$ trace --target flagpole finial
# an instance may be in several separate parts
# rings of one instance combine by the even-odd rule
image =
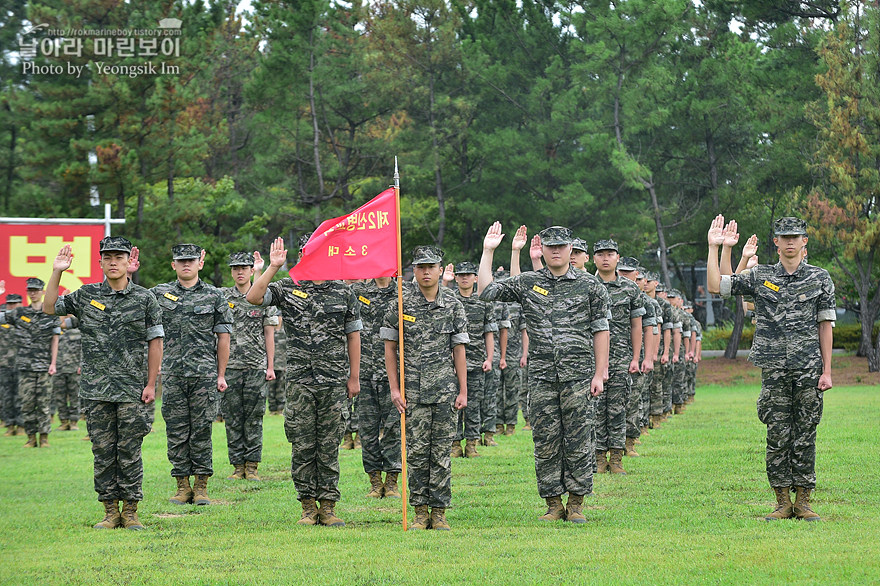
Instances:
[[[394,158],[394,176],[393,174],[394,182],[394,186],[399,188],[399,178],[398,163],[398,159],[396,155]]]

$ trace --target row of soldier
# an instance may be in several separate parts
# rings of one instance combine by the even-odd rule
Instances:
[[[262,275],[260,254],[234,253],[229,261],[235,286],[218,291],[198,278],[205,252],[195,244],[174,246],[172,265],[178,279],[145,291],[128,280],[139,264],[137,249],[122,237],[104,238],[100,251],[105,281],[58,298],[58,281],[71,260],[68,246],[56,258],[42,314],[35,291],[30,308],[8,307],[0,316],[5,326],[27,330],[35,320],[53,324],[40,331],[57,341],[57,313],[66,326],[80,325],[84,350],[81,391],[95,458],[95,487],[106,513],[98,528],[141,528],[136,505],[142,499],[140,445],[152,422],[150,406],[161,364],[169,458],[178,488],[170,502],[208,504],[207,481],[212,474],[211,425],[222,399],[233,479],[258,479],[267,383],[280,374],[273,343],[275,331],[287,331],[285,432],[292,445],[291,473],[303,509],[300,524],[344,525],[334,510],[339,499],[338,447],[344,433],[348,444],[355,419],[372,497],[399,497],[397,478],[401,469],[399,412],[406,411],[410,500],[417,513],[412,528],[449,529],[444,510],[451,505],[451,456],[478,457],[477,444],[494,445],[494,433],[514,433],[519,405],[533,429],[539,494],[549,503],[544,519],[583,522],[582,498],[591,492],[593,470],[623,474],[622,456],[635,457],[639,437],[693,400],[694,371],[700,356],[699,324],[685,310],[680,292],[662,290],[657,275],[641,269],[633,258],[620,258],[616,242],[602,239],[592,247],[597,275],[586,273],[587,245],[564,228],[550,227],[534,238],[529,251],[535,271],[519,275],[519,255],[527,240],[524,226],[513,237],[512,273],[492,272],[492,252],[502,236],[496,223],[487,234],[481,265],[463,262],[443,268],[442,250],[417,246],[412,261],[415,279],[404,287],[406,401],[397,378],[397,287],[390,278],[357,283],[272,281],[288,254],[280,238],[273,243],[268,268]],[[44,408],[39,425],[24,423],[28,435],[48,434]],[[48,367],[20,362],[28,376]],[[50,342],[49,360],[54,363],[55,342]],[[357,397],[357,414],[351,413],[351,400]],[[7,410],[3,421],[16,424]]]

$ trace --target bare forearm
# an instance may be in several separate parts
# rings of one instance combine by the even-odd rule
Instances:
[[[463,344],[459,344],[453,347],[453,358],[460,391],[466,391],[467,387],[467,364],[465,351],[465,347]]]
[[[162,361],[164,346],[163,338],[154,338],[148,342],[148,377],[147,386],[155,388]]]
[[[722,246],[722,249],[720,261],[720,273],[723,275],[728,275],[733,274],[732,269],[732,248],[728,246]]]
[[[483,250],[479,267],[478,278],[478,283],[477,294],[481,293],[493,280],[492,269],[494,254],[494,250],[485,248]],[[513,276],[514,267],[512,265],[511,270],[511,275]]]
[[[350,373],[350,378],[357,380],[359,379],[360,362],[361,354],[361,350],[360,331],[355,331],[347,334],[347,342],[349,359]]]
[[[600,375],[607,373],[609,365],[609,353],[610,335],[609,331],[601,331],[594,334],[594,357],[596,373]]]
[[[398,343],[387,340],[385,342],[385,364],[389,382],[390,390],[399,391],[398,356]]]
[[[268,287],[279,268],[270,264],[265,271],[256,279],[246,295],[246,300],[253,305],[262,305],[264,297]]]
[[[270,370],[274,370],[275,347],[274,334],[274,326],[264,326],[264,335],[267,358],[267,368]]]
[[[832,322],[828,321],[819,322],[819,335],[820,349],[823,365],[823,373],[827,374],[831,374],[831,359],[833,344],[833,333]]]
[[[633,353],[632,360],[638,361],[642,346],[643,334],[641,325],[642,321],[641,316],[636,318],[631,318],[631,340]]]
[[[55,315],[55,307],[58,297],[60,279],[63,272],[55,269],[52,273],[46,287],[46,292],[44,298],[42,310],[44,314]]]
[[[710,293],[719,294],[720,290],[721,275],[719,266],[718,251],[718,245],[709,245],[707,260],[707,288]]]
[[[228,364],[230,353],[230,347],[231,341],[230,334],[226,333],[219,333],[218,335],[217,351],[218,373],[218,377],[225,377],[225,372]]]

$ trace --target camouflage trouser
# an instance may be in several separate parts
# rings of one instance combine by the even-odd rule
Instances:
[[[172,466],[171,477],[183,477],[193,475],[212,475],[212,424],[218,413],[217,381],[216,377],[184,377],[163,375],[163,393],[161,411],[166,424],[168,458]]]
[[[143,500],[142,484],[143,476],[143,464],[141,453],[143,439],[150,430],[144,403],[120,403],[97,401],[88,401],[86,412],[88,429],[94,457],[94,487],[100,501],[130,500],[135,501]]]
[[[464,439],[479,439],[483,430],[482,419],[486,406],[485,385],[488,377],[491,373],[484,373],[481,368],[467,371],[467,406],[462,410],[458,411],[454,442]]]
[[[75,373],[57,374],[51,377],[53,386],[53,391],[60,421],[61,420],[67,420],[75,422],[79,419],[79,400],[78,395],[80,383],[80,375]]]
[[[409,501],[412,506],[424,505],[440,508],[448,508],[451,504],[451,465],[450,446],[453,440],[457,415],[454,405],[454,399],[445,402],[430,404],[408,402],[406,409],[406,431],[408,474]]]
[[[640,392],[641,396],[639,421],[640,427],[647,427],[649,423],[649,419],[651,412],[651,405],[652,393],[654,385],[654,370],[645,373],[641,376],[640,383],[641,387]],[[655,363],[655,369],[658,367]]]
[[[663,411],[671,412],[673,403],[672,398],[675,381],[675,374],[679,367],[680,363],[673,363],[671,357],[666,366],[663,383]]]
[[[48,434],[51,429],[51,423],[50,400],[52,391],[49,372],[19,371],[18,378],[18,390],[21,401],[21,416],[25,432],[29,435],[38,434]]]
[[[517,360],[514,364],[508,364],[507,368],[501,371],[501,386],[498,395],[498,423],[510,425],[516,425],[519,406],[519,398],[522,391],[522,370]]]
[[[359,401],[358,397],[352,398],[346,398],[341,415],[344,425],[344,433],[358,433],[359,425],[358,403]]]
[[[20,399],[18,391],[18,374],[16,369],[7,367],[0,366],[0,417],[7,426],[15,425],[19,426],[22,424]]]
[[[272,381],[268,381],[268,408],[270,412],[278,412],[283,411],[286,403],[286,372],[282,369],[275,369],[276,379]]]
[[[520,409],[523,415],[525,423],[528,423],[530,419],[529,410],[530,384],[528,374],[528,364],[522,368],[521,383],[519,394],[519,401]]]
[[[229,461],[231,465],[243,464],[247,462],[260,462],[263,442],[263,417],[265,412],[266,390],[265,369],[228,369],[225,376],[228,386],[222,395],[222,401],[226,431]]]
[[[593,403],[590,394],[590,379],[562,382],[531,379],[529,409],[533,434],[536,475],[539,495],[543,498],[559,496],[567,492],[576,495],[585,495],[592,492],[593,467],[590,458],[595,448],[591,439],[591,430],[594,425]]]
[[[288,377],[288,391],[284,426],[287,439],[292,444],[291,473],[298,499],[313,498],[337,502],[341,499],[338,485],[340,472],[338,454],[343,432],[342,412],[346,396],[345,383],[328,384],[315,382],[311,375],[295,379]]]
[[[690,361],[692,362],[688,362],[687,377],[687,386],[686,397],[693,397],[695,394],[695,386],[697,366],[696,362]]]
[[[627,396],[626,411],[626,438],[638,438],[641,434],[641,414],[642,390],[645,380],[645,375],[638,373],[628,375],[631,379],[630,389]]]
[[[686,360],[682,359],[679,363],[675,365],[672,386],[672,404],[683,404],[687,396],[688,384],[688,372],[689,364]]]
[[[361,439],[363,468],[367,473],[379,471],[390,472],[401,472],[400,416],[390,399],[390,387],[385,373],[375,373],[369,379],[361,378],[361,390],[358,396],[358,435]]]
[[[661,416],[665,409],[664,396],[664,388],[667,374],[670,370],[668,364],[663,364],[658,361],[655,365],[651,389],[650,400],[650,415]]]
[[[802,487],[813,489],[816,483],[815,466],[815,445],[818,425],[823,411],[823,393],[817,390],[821,369],[762,369],[762,389],[757,402],[757,410],[760,421],[767,425],[766,454],[766,471],[771,487]]]
[[[480,431],[483,433],[489,432],[494,433],[496,428],[497,415],[498,395],[500,388],[501,371],[497,366],[493,366],[493,369],[486,373],[484,387],[483,398],[480,402],[480,414],[481,424]]]
[[[627,403],[630,394],[631,380],[629,373],[625,371],[611,371],[609,378],[605,383],[603,392],[599,395],[595,418],[596,434],[596,451],[602,452],[611,449],[621,449],[625,448]]]

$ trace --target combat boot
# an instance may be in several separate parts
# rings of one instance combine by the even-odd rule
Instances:
[[[597,465],[596,474],[605,474],[608,470],[608,461],[607,456],[608,452],[604,450],[596,450],[596,457]]]
[[[794,515],[799,519],[807,521],[821,521],[821,517],[812,510],[809,503],[809,498],[813,489],[802,487],[795,487],[796,495],[796,499],[793,508]]]
[[[626,446],[625,451],[627,457],[639,457],[640,455],[635,451],[634,446],[636,438],[627,437],[625,445]]]
[[[232,474],[226,478],[228,479],[235,480],[243,480],[245,477],[245,464],[234,464],[234,470]]]
[[[460,457],[464,457],[464,452],[463,452],[460,440],[458,441],[454,441],[452,446],[451,453],[451,458]]]
[[[15,425],[7,425],[7,430],[4,434],[5,437],[13,436],[17,435],[17,426]]]
[[[511,436],[515,434],[515,424],[507,424],[506,430],[504,431],[504,435],[509,436]]]
[[[625,475],[626,473],[622,466],[623,450],[619,449],[611,449],[610,452],[609,465],[609,469],[610,473],[615,474],[621,474]]]
[[[261,480],[258,474],[258,462],[245,462],[245,478],[250,481],[259,481]]]
[[[362,447],[361,441],[360,438],[359,433],[355,433],[353,437],[354,437],[354,449],[361,449]]]
[[[773,487],[776,497],[777,504],[775,510],[764,518],[766,521],[770,521],[782,519],[788,519],[794,516],[792,503],[790,499],[790,487]]]
[[[28,434],[28,440],[24,446],[22,447],[29,448],[33,448],[37,447],[37,441],[36,434]]]
[[[50,447],[49,443],[48,442],[48,434],[41,434],[43,433],[39,434],[39,447],[41,448],[45,448]]]
[[[531,427],[529,422],[527,421],[525,421],[523,428],[524,431],[532,431],[532,427]]]
[[[210,505],[211,503],[207,493],[207,485],[209,476],[205,475],[196,475],[193,487],[193,504],[198,505]]]
[[[105,508],[105,516],[103,520],[92,527],[96,529],[113,529],[122,525],[122,520],[119,509],[119,501],[112,500],[114,501],[102,501]]]
[[[505,429],[504,424],[498,423],[496,426],[495,433],[500,435],[504,434]]]
[[[487,446],[497,446],[498,444],[494,440],[494,432],[486,432],[482,441],[482,445]]]
[[[301,501],[302,513],[301,519],[296,523],[300,525],[316,525],[318,522],[318,512],[314,498],[304,498]]]
[[[415,505],[415,518],[409,528],[412,530],[427,530],[430,526],[430,520],[427,505]]]
[[[343,441],[341,447],[346,450],[354,450],[354,440],[351,432],[347,432],[344,434]]]
[[[652,428],[656,430],[660,428],[662,423],[662,416],[658,415],[650,415],[650,424]]]
[[[384,491],[384,485],[382,480],[380,471],[376,471],[368,473],[371,489],[366,495],[367,498],[375,498],[379,499],[383,497]]]
[[[583,508],[583,495],[568,494],[569,496],[565,512],[566,520],[576,524],[585,523],[586,519],[582,512]]]
[[[467,439],[464,451],[464,456],[468,458],[478,457],[482,456],[476,451],[476,444],[478,440],[474,439]]]
[[[74,431],[79,430],[76,419],[72,419],[69,423],[69,430]]]
[[[320,500],[320,507],[318,510],[318,519],[321,524],[330,527],[344,527],[345,523],[343,520],[335,515],[334,509],[336,502],[327,500]]]
[[[397,480],[398,480],[398,472],[387,472],[386,475],[383,492],[385,498],[401,498],[401,493],[399,492]]]
[[[190,485],[190,480],[188,476],[182,477],[175,477],[177,484],[177,492],[168,500],[172,504],[183,505],[191,503],[194,495],[192,487]]]
[[[125,529],[134,530],[143,530],[144,528],[138,517],[137,512],[138,501],[124,501],[121,517],[122,517],[122,523]]]
[[[561,496],[557,496],[553,497],[545,498],[548,508],[547,512],[543,516],[539,517],[539,520],[546,521],[557,521],[565,519],[565,509],[563,505]]]
[[[57,430],[62,431],[70,430],[70,424],[69,420],[63,419],[61,421],[60,419],[60,424]]]
[[[445,531],[449,531],[450,527],[445,516],[445,508],[432,508],[430,520],[431,524],[431,529]]]

